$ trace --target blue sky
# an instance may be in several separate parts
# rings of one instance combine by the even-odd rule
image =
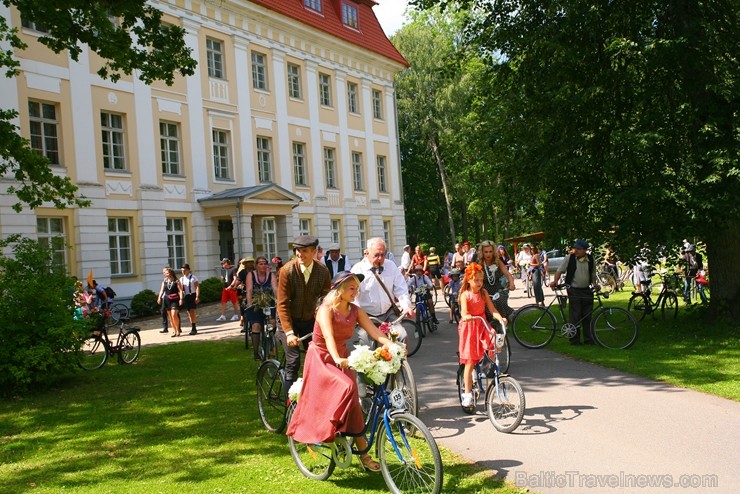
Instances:
[[[407,4],[407,0],[375,0],[379,3],[373,9],[386,35],[390,37],[393,34],[401,27],[405,19],[403,15]]]

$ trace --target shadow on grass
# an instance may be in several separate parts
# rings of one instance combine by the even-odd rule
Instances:
[[[106,365],[102,370],[84,373],[47,392],[0,404],[0,492],[57,492],[61,490],[76,492],[201,492],[205,491],[275,493],[299,488],[306,493],[317,492],[388,491],[380,475],[361,472],[357,465],[343,471],[338,470],[327,482],[320,483],[303,478],[293,464],[285,436],[268,433],[263,429],[257,410],[254,378],[257,366],[241,341],[171,345],[145,348],[139,361],[133,366]],[[501,486],[502,482],[458,459],[445,454],[445,492],[492,492]]]

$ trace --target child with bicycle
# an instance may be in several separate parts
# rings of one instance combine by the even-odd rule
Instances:
[[[459,300],[461,315],[461,320],[458,326],[459,342],[459,362],[465,366],[463,376],[465,391],[462,396],[462,406],[466,408],[473,406],[472,385],[472,376],[475,365],[480,361],[486,350],[492,348],[493,342],[483,321],[477,317],[486,318],[486,308],[498,322],[502,324],[505,320],[494,306],[492,301],[483,287],[484,279],[483,269],[478,263],[472,263],[465,270],[465,275],[460,288]]]
[[[414,274],[409,278],[408,287],[416,292],[418,289],[426,290],[423,296],[425,302],[429,313],[432,317],[432,321],[436,324],[438,323],[434,309],[434,303],[431,291],[433,290],[433,283],[429,276],[425,274],[423,266],[421,264],[414,266]]]
[[[461,272],[458,268],[453,268],[450,272],[448,284],[450,292],[450,297],[449,322],[450,324],[454,323],[454,314],[455,306],[457,302],[459,296],[460,288],[462,284],[462,280],[460,278]]]

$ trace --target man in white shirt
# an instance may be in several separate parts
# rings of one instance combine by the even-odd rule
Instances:
[[[393,318],[392,307],[393,303],[388,295],[397,298],[401,311],[411,311],[409,315],[413,316],[412,305],[408,292],[408,287],[400,270],[393,261],[386,259],[386,244],[382,238],[373,238],[367,241],[367,255],[352,267],[351,272],[357,274],[363,274],[365,277],[361,284],[359,292],[354,303],[366,311],[368,315],[377,317],[382,320]],[[367,344],[367,335],[364,330],[360,330],[359,339],[363,344]],[[383,285],[379,282],[378,277],[382,280]],[[384,284],[389,293],[384,288]],[[404,335],[400,335],[402,340]]]
[[[515,264],[519,267],[521,279],[524,286],[524,290],[526,291],[526,282],[529,265],[531,262],[532,257],[530,245],[526,243],[522,245],[522,250],[517,253],[515,260]]]
[[[411,262],[410,245],[404,245],[403,252],[400,267],[402,273],[404,276],[408,272]]]
[[[340,252],[340,248],[339,244],[332,244],[327,248],[327,253],[323,260],[324,263],[329,271],[332,278],[339,272],[344,271],[350,271],[352,264],[347,255],[342,255]]]

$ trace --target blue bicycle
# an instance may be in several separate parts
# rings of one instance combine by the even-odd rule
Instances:
[[[503,331],[498,335],[483,317],[473,317],[482,321],[487,329],[490,343],[482,358],[474,367],[472,387],[473,401],[472,406],[466,407],[462,405],[465,389],[463,377],[464,365],[460,363],[457,374],[457,386],[461,407],[465,413],[474,414],[481,393],[485,390],[485,397],[486,409],[489,419],[498,431],[507,433],[515,430],[520,424],[524,415],[526,403],[524,393],[519,383],[513,378],[507,375],[501,370],[499,358],[506,336],[506,326],[503,324]]]
[[[423,337],[437,330],[437,325],[434,321],[427,305],[426,295],[430,291],[425,285],[414,290],[415,300],[416,323],[419,335]]]
[[[340,433],[332,443],[301,444],[288,435],[291,454],[302,475],[315,480],[326,480],[333,472],[335,467],[346,468],[350,466],[353,456],[368,453],[374,444],[383,477],[390,491],[397,494],[410,492],[437,494],[441,492],[443,480],[443,468],[439,449],[433,437],[423,422],[405,409],[406,400],[400,389],[388,390],[392,378],[390,374],[382,385],[376,386],[371,407],[366,417],[362,433],[367,439],[367,449],[354,450],[352,436]],[[288,423],[296,405],[293,401],[288,410]]]

